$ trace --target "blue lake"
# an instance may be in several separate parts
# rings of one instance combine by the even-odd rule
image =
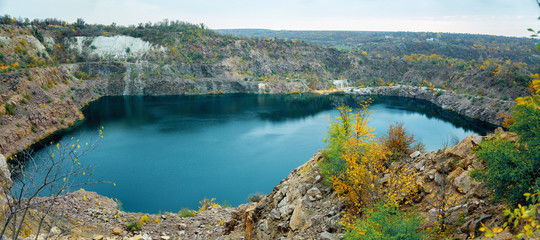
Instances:
[[[248,195],[258,192],[268,193],[295,168],[304,163],[325,145],[323,141],[330,120],[338,116],[334,106],[342,104],[355,105],[355,100],[347,96],[277,95],[234,94],[230,95],[142,97],[105,97],[91,104],[83,110],[87,120],[76,127],[56,137],[52,146],[46,146],[36,152],[36,159],[55,149],[56,141],[64,142],[74,138],[86,142],[99,128],[104,127],[103,136],[95,149],[87,153],[79,162],[95,167],[91,179],[111,182],[85,186],[87,190],[120,200],[125,210],[154,213],[167,211],[176,212],[184,207],[196,209],[203,198],[216,198],[217,203],[227,203],[235,206],[247,202]],[[379,134],[386,132],[389,124],[399,121],[425,145],[428,151],[437,150],[445,141],[455,136],[460,139],[472,133],[485,133],[493,128],[480,122],[455,115],[424,101],[401,98],[374,98],[371,108],[374,112],[371,117],[371,124]]]

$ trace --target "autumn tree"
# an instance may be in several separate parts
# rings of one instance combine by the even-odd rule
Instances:
[[[388,130],[386,134],[382,136],[382,142],[385,147],[390,150],[391,154],[389,157],[391,161],[395,161],[407,156],[415,150],[422,150],[423,148],[421,142],[414,145],[416,142],[413,135],[407,132],[402,123],[398,123],[390,125]]]
[[[368,104],[364,102],[354,114],[348,106],[340,108],[341,115],[337,119],[338,121],[332,123],[329,132],[328,151],[322,165],[332,169],[332,163],[337,161],[340,165],[331,172],[327,170],[325,176],[332,185],[334,189],[347,206],[347,213],[342,222],[350,226],[362,212],[364,208],[372,208],[376,203],[381,201],[390,202],[396,205],[402,202],[417,186],[413,178],[413,173],[397,164],[389,165],[390,152],[381,141],[377,140],[373,128],[368,125],[371,112],[368,108]]]

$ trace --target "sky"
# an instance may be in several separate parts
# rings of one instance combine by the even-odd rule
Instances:
[[[212,29],[251,28],[282,30],[338,30],[385,31],[442,32],[482,34],[523,37],[529,35],[528,28],[540,30],[540,8],[536,0],[263,0],[87,0],[0,0],[0,15],[8,15],[33,19],[57,18],[72,23],[78,18],[83,18],[87,23],[128,25],[140,23],[157,22],[164,19],[177,20],[193,23],[203,23]]]

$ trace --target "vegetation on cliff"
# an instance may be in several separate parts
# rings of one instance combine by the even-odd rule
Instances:
[[[328,88],[332,85],[328,80],[341,78],[348,79],[351,86],[375,86],[400,84],[418,86],[429,86],[451,90],[474,96],[492,97],[508,100],[524,95],[531,73],[539,72],[540,66],[534,40],[478,35],[430,33],[326,32],[313,32],[327,39],[337,38],[338,43],[358,42],[355,47],[340,49],[318,45],[317,38],[302,38],[302,32],[290,32],[299,36],[299,40],[287,40],[289,36],[264,38],[237,37],[232,35],[223,35],[208,29],[202,24],[193,24],[177,21],[165,21],[127,26],[86,24],[81,18],[73,24],[56,19],[35,20],[19,19],[7,15],[0,18],[1,29],[0,34],[6,37],[2,42],[1,55],[1,72],[21,71],[29,68],[52,66],[69,63],[83,64],[93,62],[100,62],[102,66],[111,68],[110,61],[134,63],[143,60],[170,69],[179,79],[191,79],[225,77],[248,81],[306,81],[312,89]],[[129,36],[150,43],[154,48],[146,52],[142,58],[133,53],[135,49],[126,45],[121,58],[112,58],[97,54],[99,46],[93,45],[98,37]],[[80,68],[77,78],[94,78],[100,76],[100,72],[85,68]],[[154,77],[163,73],[165,69],[158,69],[151,72],[135,72],[143,78]],[[36,49],[37,41],[46,47]]]

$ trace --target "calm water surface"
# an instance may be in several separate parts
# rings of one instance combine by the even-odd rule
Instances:
[[[111,184],[88,185],[85,189],[119,199],[125,210],[155,213],[161,211],[175,212],[184,207],[196,209],[203,198],[216,198],[218,203],[228,203],[235,206],[246,202],[247,195],[258,192],[268,193],[295,168],[304,163],[319,149],[325,146],[323,140],[330,120],[337,116],[336,105],[344,103],[354,106],[355,100],[342,96],[276,95],[240,95],[206,96],[129,97],[105,97],[91,104],[84,110],[87,121],[60,137],[59,141],[66,141],[72,137],[86,141],[100,126],[104,126],[104,138],[100,140],[97,148],[86,155],[81,161],[95,166],[92,179],[110,181]],[[491,127],[446,112],[426,102],[400,98],[377,98],[370,108],[375,111],[371,118],[371,124],[379,134],[386,132],[390,123],[402,122],[406,128],[425,144],[427,150],[437,150],[445,140],[454,135],[461,139],[472,133],[483,133]],[[45,154],[53,148],[45,146],[36,155]]]

